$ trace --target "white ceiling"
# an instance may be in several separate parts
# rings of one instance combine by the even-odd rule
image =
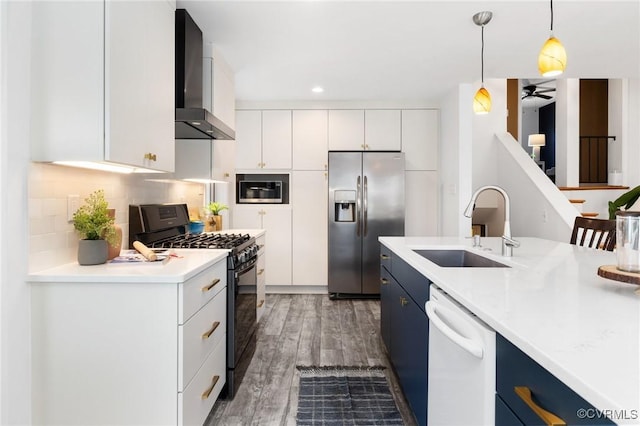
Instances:
[[[517,78],[540,79],[537,69],[537,54],[549,35],[550,13],[548,0],[472,1],[439,0],[409,1],[246,1],[178,0],[178,8],[186,8],[205,34],[205,40],[215,44],[235,73],[237,100],[262,101],[336,100],[436,101],[460,83],[478,83],[480,79],[481,28],[472,23],[472,14],[485,10],[493,11],[493,19],[485,28],[485,78]],[[555,0],[554,5],[554,32],[567,49],[568,67],[562,78],[640,78],[640,0]],[[315,95],[310,89],[317,85],[324,87],[325,93]]]

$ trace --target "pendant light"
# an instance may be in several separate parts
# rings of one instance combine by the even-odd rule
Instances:
[[[477,12],[473,17],[473,21],[476,25],[481,26],[481,39],[482,43],[481,52],[481,86],[474,96],[473,105],[474,112],[477,114],[487,114],[491,109],[491,98],[489,92],[484,86],[484,27],[492,18],[492,12],[489,11]]]
[[[550,28],[550,36],[541,49],[538,59],[538,65],[540,74],[545,77],[554,77],[563,73],[566,67],[567,58],[565,49],[561,43],[553,34],[553,0],[550,0],[551,21]]]

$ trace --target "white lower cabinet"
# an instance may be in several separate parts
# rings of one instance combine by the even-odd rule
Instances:
[[[42,279],[32,284],[32,424],[48,425],[202,425],[214,404],[226,381],[226,256],[184,282],[156,282],[152,279],[117,280],[108,275],[108,269],[101,279],[81,281],[76,279],[47,281]],[[138,266],[157,271],[141,271],[151,276],[165,266]]]
[[[291,196],[293,214],[292,221],[293,268],[292,272],[294,285],[317,286],[326,286],[328,281],[328,212],[327,201],[328,187],[327,172],[321,171],[294,171],[292,175]]]
[[[256,243],[259,248],[257,262],[257,321],[260,321],[260,319],[264,313],[266,301],[266,273],[265,250],[266,236],[264,234],[256,238]]]
[[[291,221],[292,211],[288,205],[240,205],[236,204],[233,209],[233,227],[239,229],[264,229],[266,233],[265,243],[268,249],[265,254],[265,269],[269,271],[265,278],[265,285],[272,286],[291,285],[292,251],[291,243],[292,237]]]

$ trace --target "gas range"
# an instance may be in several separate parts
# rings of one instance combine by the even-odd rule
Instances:
[[[189,218],[186,204],[151,204],[149,205],[129,205],[129,213],[130,247],[135,239],[152,248],[214,249],[229,249],[232,256],[236,258],[236,262],[243,262],[257,255],[258,248],[255,243],[255,239],[248,234],[220,233],[209,233],[193,234],[188,232]]]
[[[174,248],[197,249],[230,249],[230,255],[229,262],[231,262],[230,269],[234,269],[256,257],[259,249],[255,242],[255,239],[248,234],[234,234],[207,233],[195,234],[188,233],[167,238],[151,243],[149,247],[156,248]]]

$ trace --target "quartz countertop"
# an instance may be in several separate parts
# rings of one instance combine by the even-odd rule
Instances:
[[[471,239],[448,237],[381,237],[379,241],[557,377],[599,410],[625,410],[628,416],[640,409],[640,293],[637,286],[606,279],[597,275],[598,266],[616,264],[615,253],[581,247],[569,244],[534,238],[517,238],[522,244],[513,250],[513,257],[507,258],[500,255],[501,238],[482,238],[482,248],[473,248]],[[413,251],[413,249],[466,249],[510,266],[510,268],[441,268]]]
[[[86,266],[82,266],[75,262],[66,264],[45,270],[28,274],[27,281],[32,283],[43,282],[122,283],[176,283],[185,281],[219,261],[224,261],[228,254],[229,250],[223,249],[175,249],[169,251],[175,254],[168,262],[155,264],[106,264]]]

